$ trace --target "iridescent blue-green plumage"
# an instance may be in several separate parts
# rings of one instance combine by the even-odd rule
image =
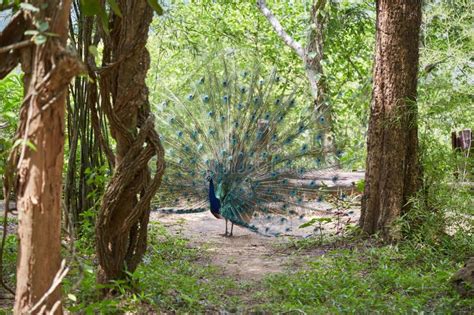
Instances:
[[[324,201],[324,187],[319,180],[302,180],[309,170],[324,173],[330,172],[338,158],[330,156],[321,144],[326,132],[325,113],[316,113],[309,97],[306,105],[299,90],[293,89],[274,71],[265,76],[257,70],[253,72],[232,70],[226,64],[221,72],[209,71],[206,75],[198,77],[182,97],[169,93],[166,101],[159,106],[160,132],[166,151],[167,167],[159,197],[160,207],[176,209],[189,212],[212,208],[215,214],[217,201],[211,197],[209,179],[212,179],[212,194],[218,199],[220,216],[233,223],[259,233],[273,235],[284,233],[290,229],[286,224],[290,217],[304,218],[310,212],[318,210],[313,201]]]

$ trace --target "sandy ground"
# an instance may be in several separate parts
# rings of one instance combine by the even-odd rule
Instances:
[[[216,219],[209,211],[192,214],[166,214],[155,211],[152,215],[151,220],[161,222],[170,232],[184,237],[190,240],[190,245],[193,247],[206,249],[210,256],[210,264],[220,267],[224,274],[238,280],[259,280],[269,274],[283,272],[287,267],[296,265],[307,257],[323,254],[324,250],[318,250],[314,252],[296,255],[282,248],[281,244],[305,237],[309,237],[314,231],[314,226],[302,229],[295,228],[292,232],[280,237],[269,237],[257,234],[245,228],[234,226],[234,236],[230,237],[223,236],[225,229],[225,221]],[[353,208],[340,216],[340,227],[357,221],[359,214],[358,208]],[[337,228],[336,220],[325,225],[322,233],[335,233]],[[325,216],[334,217],[331,213]],[[295,225],[302,224],[295,221]]]
[[[357,222],[360,215],[360,207],[356,199],[354,205],[349,209],[339,210],[329,205],[324,206],[318,205],[318,207],[327,210],[314,212],[313,216],[306,216],[304,220],[294,219],[290,223],[292,230],[279,237],[268,237],[254,233],[247,229],[234,226],[234,237],[224,237],[225,221],[216,219],[209,211],[191,214],[172,214],[156,211],[152,212],[151,219],[162,223],[172,233],[178,234],[190,240],[190,245],[197,248],[205,248],[210,254],[210,263],[221,268],[224,274],[239,280],[259,280],[269,274],[282,272],[289,267],[297,265],[305,260],[305,256],[312,256],[324,254],[324,249],[318,249],[314,252],[296,255],[278,245],[314,235],[314,226],[302,229],[297,227],[314,217],[324,217],[333,218],[332,222],[324,224],[322,232],[326,234],[334,233],[345,225]],[[337,172],[338,181],[336,186],[332,180],[333,175],[325,177],[318,173],[309,173],[300,181],[317,179],[335,190],[341,189],[350,194],[355,192],[355,183],[364,177],[364,172]],[[319,229],[316,233],[320,233]]]

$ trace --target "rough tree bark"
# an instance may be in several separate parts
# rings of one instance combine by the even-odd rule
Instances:
[[[386,239],[396,239],[400,237],[399,232],[395,230],[393,224],[396,219],[410,208],[409,199],[414,196],[420,186],[420,171],[418,161],[417,114],[416,97],[419,50],[419,35],[421,19],[421,0],[379,0],[376,5],[377,15],[376,54],[375,58],[373,96],[369,124],[367,146],[367,160],[364,195],[360,223],[362,230],[369,235],[381,231]]]
[[[104,37],[104,67],[100,74],[101,102],[110,124],[111,135],[116,141],[115,167],[114,174],[105,192],[96,225],[97,251],[99,262],[98,281],[105,284],[112,280],[126,278],[126,271],[134,271],[141,260],[146,248],[148,223],[151,199],[160,185],[164,167],[164,152],[156,132],[148,100],[148,91],[145,81],[150,61],[149,54],[145,46],[153,13],[146,0],[128,1],[118,1],[123,17],[113,16],[110,37]],[[152,179],[147,163],[156,154],[156,173]]]
[[[310,21],[312,26],[308,35],[308,41],[306,49],[305,59],[307,76],[309,80],[313,93],[315,110],[321,114],[325,119],[322,125],[319,119],[318,123],[320,130],[326,130],[323,138],[321,139],[323,147],[328,151],[335,152],[335,147],[332,129],[333,127],[332,112],[327,99],[327,85],[324,73],[322,62],[324,58],[324,38],[325,20],[323,12],[326,2],[325,0],[317,0],[313,5],[311,11],[311,19]]]
[[[18,13],[23,22],[16,26],[17,43],[30,43],[16,46],[17,51],[9,50],[7,60],[7,65],[0,65],[1,70],[6,72],[12,69],[20,61],[24,72],[24,86],[25,96],[20,112],[20,123],[17,136],[23,143],[10,157],[10,168],[17,168],[16,192],[17,196],[19,248],[17,267],[17,284],[14,310],[16,314],[52,312],[58,314],[62,313],[60,288],[58,278],[61,263],[60,248],[62,172],[63,162],[65,103],[69,81],[82,70],[82,66],[75,56],[66,50],[68,17],[71,3],[67,0],[46,1],[38,0],[29,2],[37,8],[42,8],[38,11],[25,11]],[[49,23],[48,31],[58,35],[47,39],[46,43],[36,46],[27,38],[23,38],[25,29],[34,30],[35,26],[45,22]],[[36,148],[32,149],[27,143],[31,144]],[[16,17],[11,23],[16,23]]]

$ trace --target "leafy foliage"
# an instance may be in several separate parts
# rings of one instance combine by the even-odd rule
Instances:
[[[107,0],[107,4],[103,3],[99,0],[80,0],[80,4],[81,10],[85,16],[96,16],[100,17],[101,25],[105,32],[109,34],[109,15],[112,11],[116,16],[123,17],[119,6],[116,0]],[[157,0],[146,0],[152,9],[159,15],[163,15],[163,10],[161,6]]]
[[[429,312],[439,313],[469,312],[473,306],[470,300],[462,300],[449,286],[449,277],[460,265],[451,261],[450,257],[430,247],[397,246],[371,247],[366,248],[362,247],[351,250],[332,250],[323,256],[310,259],[307,267],[297,273],[276,275],[268,279],[262,297],[268,302],[261,305],[256,309],[275,312],[287,312],[299,310],[308,313],[365,313],[368,309],[372,312],[391,313]],[[434,266],[433,261],[438,262]]]
[[[354,161],[353,168],[364,169],[365,157],[365,142],[372,88],[372,64],[375,45],[375,4],[371,1],[342,1],[340,2],[333,2],[327,8],[327,22],[324,46],[325,56],[323,63],[329,95],[328,99],[332,108],[335,127],[334,131],[340,147],[344,147],[346,152],[342,162]]]
[[[4,125],[0,130],[0,174],[4,174],[6,165],[6,161],[10,150],[14,144],[13,141],[18,122],[19,110],[23,94],[22,81],[22,77],[17,74],[11,74],[4,79],[0,81],[0,125]],[[3,189],[0,189],[0,199],[3,199]],[[0,188],[2,188],[3,181],[0,181]]]
[[[169,91],[178,91],[189,88],[190,79],[203,72],[203,66],[217,71],[216,61],[222,54],[232,55],[234,59],[239,61],[238,67],[242,69],[253,69],[256,62],[265,70],[275,67],[285,71],[280,74],[291,84],[307,90],[298,104],[308,104],[311,100],[304,65],[291,49],[284,44],[252,2],[234,3],[204,0],[195,3],[181,2],[174,3],[167,8],[167,14],[155,20],[153,24],[153,34],[148,43],[152,58],[152,64],[148,81],[151,88],[151,102],[157,104],[163,100],[160,96]],[[329,85],[329,102],[335,112],[336,141],[339,147],[348,147],[347,154],[343,158],[343,165],[352,168],[361,168],[365,157],[362,147],[367,120],[367,113],[371,90],[370,77],[374,38],[374,8],[370,1],[342,2],[331,1],[327,8],[327,31],[325,35],[325,54],[324,63],[326,79]],[[284,28],[297,40],[304,44],[307,38],[308,29],[313,26],[308,24],[312,1],[275,2],[269,4],[276,15],[280,17]]]
[[[168,234],[162,226],[154,225],[149,232],[151,243],[143,265],[130,276],[131,282],[117,282],[109,285],[123,297],[102,299],[96,281],[96,265],[94,259],[94,223],[97,204],[82,213],[82,224],[79,238],[75,243],[77,253],[63,252],[72,268],[64,284],[67,308],[74,313],[162,312],[195,313],[242,310],[258,312],[365,313],[369,310],[382,313],[432,312],[436,313],[473,312],[472,300],[462,300],[448,285],[449,277],[474,250],[472,189],[461,184],[471,178],[454,175],[458,164],[473,162],[452,152],[450,145],[451,131],[474,127],[473,95],[472,90],[474,71],[472,26],[474,22],[474,3],[469,0],[425,0],[424,9],[420,71],[418,89],[419,127],[424,175],[423,191],[413,200],[414,210],[398,221],[406,236],[402,244],[382,247],[375,243],[348,245],[327,251],[324,255],[311,258],[297,266],[292,266],[285,272],[243,288],[241,283],[222,277],[219,269],[210,266],[205,251],[194,250],[183,237]],[[148,44],[151,54],[151,69],[148,78],[152,104],[158,105],[169,91],[180,91],[189,87],[191,79],[206,68],[216,70],[220,65],[215,56],[232,55],[239,61],[238,68],[253,68],[256,59],[264,71],[275,65],[294,86],[307,87],[304,65],[273,31],[252,1],[148,1],[157,13]],[[365,150],[360,145],[364,143],[371,97],[371,74],[374,45],[375,8],[372,0],[335,0],[328,2],[324,12],[326,23],[324,46],[324,78],[328,84],[329,102],[333,109],[337,142],[348,149],[342,159],[345,167],[364,168]],[[7,126],[0,129],[0,174],[4,174],[6,157],[12,147],[23,93],[22,77],[15,72],[0,81],[0,125]],[[306,40],[311,0],[298,1],[267,1],[285,28],[294,38],[304,44]],[[111,11],[120,17],[121,12],[116,0],[107,0],[104,8],[95,0],[81,0],[84,15],[97,16],[106,32]],[[108,178],[108,171],[105,165],[97,169],[88,169],[85,175],[88,184],[94,187],[89,197],[99,201]],[[10,234],[4,252],[4,277],[11,286],[15,282],[16,238]],[[300,260],[301,251],[324,247],[327,243],[322,234],[292,243],[300,251],[295,251],[295,257]],[[2,0],[0,8],[13,6],[34,12],[39,9],[16,0]],[[38,37],[40,45],[49,28],[44,21],[27,34]],[[102,50],[100,45],[90,47],[95,58],[100,61]],[[302,92],[297,104],[307,104],[311,94]],[[321,218],[306,223],[319,228],[327,219]],[[358,182],[357,189],[363,191],[365,182]],[[234,295],[245,295],[244,301]],[[200,107],[189,109],[198,112]]]
[[[153,224],[150,229],[150,242],[148,252],[144,259],[144,263],[134,273],[129,275],[132,281],[118,281],[109,286],[122,294],[121,299],[100,299],[99,291],[102,287],[96,285],[94,266],[89,264],[83,266],[82,279],[80,287],[76,289],[71,288],[80,277],[79,269],[74,269],[64,285],[64,289],[68,297],[67,308],[72,312],[82,311],[86,314],[126,312],[148,312],[153,311],[180,312],[201,312],[212,309],[216,310],[224,309],[224,305],[230,306],[237,302],[226,294],[237,286],[225,278],[219,277],[216,268],[198,263],[198,261],[207,259],[204,253],[188,247],[188,241],[178,236],[170,235],[161,225]]]
[[[472,58],[473,39],[468,26],[474,22],[474,4],[470,1],[460,1],[455,4],[450,1],[428,1],[425,7],[424,28],[422,41],[418,104],[419,108],[420,138],[424,176],[424,186],[423,195],[416,203],[416,211],[409,214],[410,234],[427,241],[439,237],[427,232],[437,226],[442,232],[446,229],[452,233],[456,231],[465,233],[472,238],[474,233],[472,220],[474,205],[472,201],[472,190],[463,182],[472,181],[473,169],[472,149],[469,157],[464,157],[458,153],[454,153],[451,147],[451,132],[469,128],[473,129],[474,114],[472,110],[473,98],[472,87],[474,75],[474,66]],[[468,173],[456,175],[458,166],[463,164],[467,165]],[[413,230],[416,226],[420,227],[418,231]]]

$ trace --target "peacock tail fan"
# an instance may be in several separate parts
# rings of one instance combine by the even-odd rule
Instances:
[[[325,124],[326,112],[316,111],[310,97],[305,97],[302,89],[292,88],[275,70],[265,73],[257,65],[253,71],[239,70],[230,61],[224,61],[220,71],[210,70],[204,75],[196,77],[189,89],[179,96],[168,90],[163,96],[165,101],[157,106],[158,125],[165,151],[167,168],[159,194],[159,207],[168,211],[195,212],[209,209],[208,195],[209,185],[208,178],[212,178],[216,186],[216,194],[222,204],[221,215],[234,223],[256,232],[268,235],[277,235],[290,231],[295,220],[304,221],[308,215],[327,210],[329,206],[324,202],[326,193],[337,180],[337,176],[332,175],[338,164],[338,157],[322,145],[322,139],[328,131]],[[322,176],[327,180],[317,180]],[[313,177],[308,178],[309,171]]]

